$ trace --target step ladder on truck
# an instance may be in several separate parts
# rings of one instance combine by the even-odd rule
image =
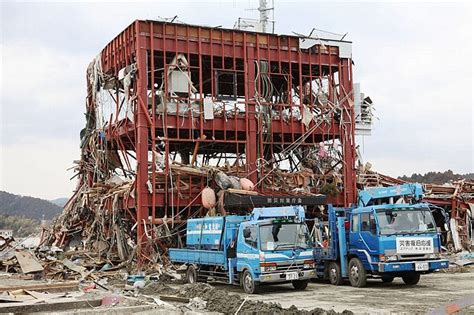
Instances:
[[[431,273],[439,269],[448,268],[448,260],[441,258],[441,243],[437,228],[428,204],[421,202],[423,192],[421,184],[404,184],[398,186],[371,188],[359,192],[357,207],[349,208],[338,208],[328,205],[328,221],[315,224],[316,234],[320,240],[315,244],[314,255],[316,265],[317,277],[327,279],[334,285],[340,285],[348,278],[353,287],[364,287],[368,277],[379,278],[384,282],[392,282],[395,277],[401,277],[407,285],[414,285],[418,283],[421,275]]]

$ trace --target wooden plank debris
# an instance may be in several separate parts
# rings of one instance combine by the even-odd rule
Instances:
[[[84,308],[90,309],[92,307],[97,307],[101,305],[102,299],[78,300],[74,298],[57,298],[59,299],[45,301],[45,303],[40,303],[36,300],[20,302],[16,303],[5,303],[4,305],[0,305],[0,313],[22,313],[45,312],[54,312]]]
[[[2,292],[22,289],[25,290],[31,290],[51,292],[65,291],[72,290],[76,290],[78,287],[79,281],[66,281],[68,282],[46,284],[48,283],[33,284],[13,286],[4,286],[0,287],[0,292]]]
[[[39,272],[43,271],[43,267],[42,266],[34,256],[30,253],[26,251],[18,251],[14,253],[17,260],[20,265],[21,269],[24,274],[35,272]]]
[[[191,299],[187,298],[175,296],[164,295],[160,295],[160,300],[165,301],[170,301],[184,303],[188,303],[190,300]]]
[[[84,279],[89,276],[93,276],[91,277],[96,278],[98,277],[91,275],[91,272],[87,271],[87,270],[85,267],[74,264],[73,262],[68,259],[63,259],[61,262],[64,266],[71,270],[76,272],[80,274],[83,279]]]

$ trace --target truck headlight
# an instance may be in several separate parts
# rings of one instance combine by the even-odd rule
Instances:
[[[429,254],[428,257],[430,259],[436,259],[440,258],[440,254],[438,253],[431,253],[433,254]]]
[[[386,262],[393,261],[397,261],[398,258],[397,255],[387,255],[387,256],[382,254],[378,256],[380,257],[379,258],[380,262]]]
[[[261,272],[270,272],[275,271],[277,270],[277,266],[276,263],[260,263]]]
[[[306,260],[305,259],[303,268],[306,269],[311,269],[315,267],[315,263],[314,260]]]

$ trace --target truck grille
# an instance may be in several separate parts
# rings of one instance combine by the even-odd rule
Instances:
[[[410,255],[399,255],[400,260],[424,260],[428,258],[428,255],[424,254],[412,254]]]
[[[291,271],[298,271],[303,270],[304,264],[302,263],[296,264],[298,263],[293,263],[295,264],[289,264],[277,265],[277,270],[278,272]]]

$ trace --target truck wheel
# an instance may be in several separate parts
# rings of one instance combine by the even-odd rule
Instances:
[[[381,277],[383,283],[389,283],[393,282],[394,278],[393,276],[389,276],[385,275]]]
[[[244,291],[248,294],[253,294],[257,292],[257,285],[253,278],[252,277],[251,273],[247,270],[246,269],[242,275],[241,282]]]
[[[350,260],[349,265],[349,278],[350,282],[353,287],[364,287],[366,284],[367,278],[367,274],[365,269],[364,268],[362,263],[359,259],[354,257]]]
[[[415,285],[419,282],[420,278],[420,274],[418,273],[412,273],[404,276],[402,278],[405,284],[410,285]]]
[[[292,286],[293,284],[294,289],[299,290],[305,290],[307,288],[309,281],[310,280],[296,280],[292,281]]]
[[[334,285],[339,285],[343,284],[343,280],[341,271],[340,264],[336,262],[331,262],[329,265],[328,270],[328,274],[330,283]]]
[[[197,282],[197,273],[196,269],[193,265],[189,265],[186,272],[186,282],[192,284]]]

